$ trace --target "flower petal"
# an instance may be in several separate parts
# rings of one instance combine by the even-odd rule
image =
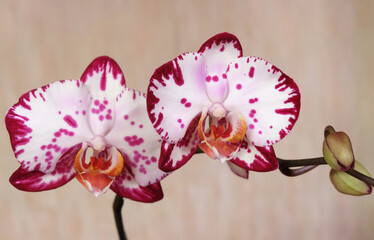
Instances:
[[[261,172],[265,172],[274,170],[278,168],[278,162],[274,151],[272,146],[264,147],[257,147],[252,145],[248,143],[248,138],[247,140],[245,137],[239,150],[231,161],[234,164],[245,169],[253,171]]]
[[[230,92],[224,103],[225,107],[230,111],[239,111],[243,116],[247,124],[247,136],[253,145],[260,146],[267,146],[272,145],[282,139],[290,132],[298,117],[300,108],[300,95],[299,90],[295,82],[281,71],[270,63],[259,58],[251,57],[247,58],[241,58],[231,64],[227,74]]]
[[[86,113],[90,98],[88,91],[78,80],[66,80],[53,83],[31,91],[20,97],[19,102],[10,108],[5,118],[7,129],[9,133],[12,147],[16,157],[21,164],[23,169],[27,171],[38,171],[50,173],[54,171],[56,165],[61,157],[67,150],[67,149],[92,137],[90,130],[87,125]]]
[[[199,139],[197,132],[197,126],[200,118],[200,114],[193,119],[189,125],[183,140],[175,144],[168,143],[166,140],[162,142],[160,159],[159,160],[159,165],[158,165],[160,169],[166,172],[170,172],[176,170],[186,164],[190,158],[194,155],[198,147]]]
[[[115,124],[111,132],[105,137],[109,145],[116,146],[123,156],[125,161],[129,161],[132,173],[139,184],[145,186],[159,181],[168,175],[158,168],[158,161],[160,154],[161,141],[160,137],[155,131],[148,119],[146,108],[146,101],[145,96],[143,93],[127,88],[118,96],[115,108]]]
[[[238,39],[233,35],[229,33],[224,32],[216,35],[207,40],[201,47],[198,52],[202,54],[206,60],[207,72],[211,75],[215,75],[223,78],[229,63],[239,57],[242,57],[242,48],[240,43]]]
[[[211,103],[206,95],[205,88],[205,80],[206,74],[204,61],[200,54],[194,53],[187,53],[179,56],[173,60],[168,62],[157,69],[152,76],[148,90],[147,105],[149,117],[154,127],[163,139],[171,143],[176,143],[182,140],[187,130],[188,125],[196,115],[200,113],[203,107],[209,107]]]
[[[227,163],[231,171],[238,176],[243,178],[248,179],[249,174],[249,170],[246,169],[238,166],[230,161],[227,161]]]
[[[135,201],[150,203],[155,202],[163,198],[163,194],[161,186],[159,182],[150,185],[145,187],[139,185],[131,174],[125,165],[124,169],[120,175],[116,177],[116,178],[110,187],[114,192],[122,196],[122,197],[131,199]]]
[[[75,156],[81,148],[81,144],[78,144],[67,151],[61,158],[55,168],[53,172],[49,173],[44,173],[40,171],[27,171],[21,167],[16,171],[12,175],[9,180],[11,184],[19,190],[35,192],[40,191],[48,190],[57,188],[65,184],[71,180],[76,174],[74,167],[74,160]]]
[[[88,115],[92,132],[96,135],[106,135],[111,129],[113,127],[114,121],[113,111],[116,97],[120,94],[125,87],[125,79],[119,66],[114,60],[105,56],[94,59],[82,75],[81,80],[88,89],[92,97],[90,108],[89,107]]]

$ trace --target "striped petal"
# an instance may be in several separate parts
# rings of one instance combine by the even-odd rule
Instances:
[[[114,118],[113,114],[116,97],[120,94],[125,87],[125,79],[119,66],[114,60],[105,56],[95,58],[82,75],[81,80],[88,89],[90,94],[92,97],[88,112],[89,122],[92,132],[96,135],[106,135],[112,128],[114,124]]]
[[[21,164],[23,169],[29,172],[36,171],[47,173],[52,173],[63,154],[67,152],[68,148],[80,143],[92,137],[91,132],[87,125],[87,109],[90,102],[90,96],[88,90],[77,80],[66,80],[53,83],[31,91],[21,96],[17,104],[10,108],[5,118],[6,126],[9,133],[12,147],[17,159]]]
[[[201,111],[202,107],[209,107],[210,102],[205,91],[205,85],[206,71],[204,59],[197,53],[187,53],[181,55],[157,69],[151,78],[148,90],[147,103],[148,113],[154,127],[164,140],[172,143],[176,143],[182,140],[188,130],[188,125]]]
[[[256,146],[270,146],[284,138],[292,129],[298,117],[300,108],[300,95],[299,90],[295,82],[281,71],[268,62],[258,58],[252,57],[248,58],[241,58],[230,64],[227,75],[230,92],[224,103],[228,111],[237,111],[241,113],[247,124],[247,136],[252,144]]]
[[[278,162],[274,151],[272,146],[266,147],[257,147],[252,145],[248,143],[248,139],[245,137],[239,150],[231,161],[234,164],[242,168],[253,171],[261,172],[265,172],[274,170],[278,168]]]
[[[160,154],[160,149],[162,141],[160,137],[155,131],[148,119],[146,108],[146,99],[143,93],[127,88],[118,95],[116,102],[114,115],[115,117],[115,124],[111,132],[106,137],[106,139],[110,145],[115,146],[123,155],[124,159],[129,161],[132,173],[139,184],[145,186],[152,184],[164,178],[167,174],[158,168],[158,161]]]
[[[145,187],[139,185],[133,176],[130,172],[128,167],[125,165],[124,169],[120,175],[115,178],[114,182],[109,186],[113,191],[123,197],[131,199],[135,201],[150,203],[155,202],[163,198],[163,194],[161,186],[159,182],[150,185]]]
[[[39,191],[43,191],[57,188],[65,184],[71,180],[76,174],[74,167],[74,160],[75,156],[81,148],[81,143],[67,150],[63,155],[57,164],[53,172],[49,173],[45,173],[40,171],[27,171],[21,167],[16,171],[12,175],[9,180],[11,184],[19,190],[35,192]]]

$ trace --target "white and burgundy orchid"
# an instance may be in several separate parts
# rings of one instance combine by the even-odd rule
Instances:
[[[242,177],[248,178],[248,170],[257,171],[269,171],[278,168],[278,163],[272,145],[284,138],[292,129],[299,115],[300,103],[300,95],[298,87],[293,80],[267,61],[256,57],[243,57],[240,41],[234,35],[227,33],[221,33],[211,38],[202,45],[198,52],[185,53],[159,67],[151,78],[148,90],[147,103],[148,113],[154,127],[163,139],[159,168],[164,171],[172,171],[184,165],[196,151],[198,147],[212,158],[227,162],[233,172]]]
[[[96,196],[104,192],[109,188],[121,196],[143,202],[153,202],[161,199],[163,195],[159,181],[168,174],[160,170],[157,163],[160,153],[161,140],[150,123],[147,116],[145,94],[136,91],[126,87],[125,80],[121,70],[115,61],[108,57],[99,57],[90,64],[79,80],[68,80],[58,81],[26,93],[20,98],[18,103],[9,109],[5,119],[11,142],[17,160],[21,163],[21,167],[11,176],[10,181],[16,188],[27,191],[42,191],[60,187],[75,177],[88,190]]]

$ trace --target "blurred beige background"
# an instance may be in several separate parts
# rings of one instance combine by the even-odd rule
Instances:
[[[224,31],[232,32],[241,40],[245,55],[265,58],[294,78],[302,93],[302,107],[300,117],[293,132],[274,148],[278,156],[289,159],[320,156],[324,125],[331,124],[337,129],[346,131],[351,137],[356,157],[374,174],[373,144],[374,126],[374,6],[373,1],[316,0],[312,1],[293,0],[275,1],[220,1],[216,0],[204,1],[46,1],[39,0],[27,1],[0,0],[0,110],[2,118],[10,106],[17,102],[19,96],[25,92],[53,81],[79,77],[91,60],[100,55],[109,55],[118,62],[125,74],[128,86],[146,92],[149,79],[155,68],[183,52],[197,50],[204,41],[215,34]],[[279,171],[268,173],[251,173],[248,181],[236,177],[225,165],[201,155],[194,157],[187,165],[163,181],[165,198],[156,204],[142,204],[127,200],[122,211],[129,240],[164,239],[311,239],[374,239],[374,196],[352,197],[338,193],[329,181],[329,167],[322,166],[305,175],[295,178],[284,177]],[[9,176],[19,166],[12,152],[3,121],[0,122],[0,147],[2,155],[0,163],[0,239],[58,239],[118,239],[112,212],[113,191],[97,198],[90,194],[76,181],[72,181],[60,189],[38,193],[20,192],[8,183]]]

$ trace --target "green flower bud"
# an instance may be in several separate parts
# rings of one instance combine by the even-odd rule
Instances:
[[[372,191],[372,187],[364,182],[356,178],[351,176],[347,173],[331,169],[330,173],[330,177],[331,181],[336,189],[340,192],[346,194],[353,195],[357,196],[370,194]],[[356,160],[355,166],[354,169],[359,172],[368,176],[370,176],[370,174],[363,165],[362,165]]]
[[[325,138],[330,134],[335,132],[335,129],[331,126],[329,125],[325,127],[324,132],[324,136]]]
[[[334,169],[340,171],[345,171],[354,167],[354,157],[351,142],[347,134],[343,132],[332,132],[326,136],[323,145],[323,154],[324,158],[329,165]]]

